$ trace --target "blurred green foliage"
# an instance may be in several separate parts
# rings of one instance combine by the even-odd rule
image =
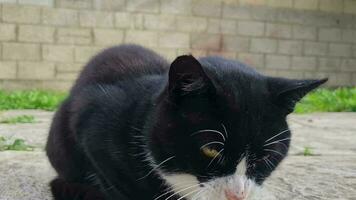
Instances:
[[[296,106],[295,113],[327,112],[356,112],[356,88],[340,88],[336,89],[318,89],[304,97]],[[0,110],[19,109],[39,109],[52,111],[56,109],[61,102],[66,98],[67,94],[63,92],[45,91],[38,90],[22,91],[17,91],[9,92],[0,90]]]
[[[37,90],[21,91],[0,91],[0,110],[19,109],[39,109],[52,111],[56,109],[60,103],[64,100],[67,94],[62,92],[46,91]]]
[[[19,116],[6,118],[0,121],[0,123],[12,124],[23,123],[34,123],[35,121],[35,117],[31,115],[21,115]]]
[[[310,147],[304,147],[303,155],[306,156],[310,156],[314,155],[312,151],[312,148]]]
[[[356,88],[339,88],[337,89],[319,89],[309,94],[300,101],[297,105],[295,109],[295,113],[300,113],[323,112],[356,112]]]
[[[21,139],[17,139],[7,138],[0,136],[0,151],[5,151],[9,150],[16,151],[33,151],[34,149],[35,148],[31,146],[26,144],[25,140]]]

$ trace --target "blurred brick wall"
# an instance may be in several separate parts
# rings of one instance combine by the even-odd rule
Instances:
[[[106,47],[117,44],[134,42],[152,48],[170,60],[179,55],[189,53],[199,56],[216,54],[231,58],[236,58],[254,67],[259,71],[271,75],[298,78],[330,77],[329,86],[343,86],[356,85],[356,0],[0,0],[0,88],[9,89],[46,88],[66,90],[71,84],[83,65],[94,54]]]

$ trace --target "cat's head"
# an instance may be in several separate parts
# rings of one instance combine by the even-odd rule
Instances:
[[[155,122],[150,141],[150,149],[155,167],[164,180],[171,186],[174,192],[189,199],[203,199],[242,200],[250,196],[255,186],[260,186],[263,182],[286,156],[288,151],[291,135],[286,120],[286,116],[293,111],[295,105],[304,95],[327,80],[296,80],[268,77],[260,74],[238,62],[215,57],[202,58],[198,61],[192,56],[179,56],[171,65],[166,89],[161,95],[158,101]],[[161,196],[167,198],[168,193]]]

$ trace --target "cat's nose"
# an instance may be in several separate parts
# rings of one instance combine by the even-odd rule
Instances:
[[[237,192],[230,190],[225,190],[225,195],[227,199],[228,200],[244,200],[245,198],[245,192],[243,190],[239,192]]]

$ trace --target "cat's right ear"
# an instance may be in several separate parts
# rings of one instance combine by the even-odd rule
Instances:
[[[302,99],[305,95],[314,89],[318,87],[324,83],[328,80],[327,78],[318,80],[300,80],[280,78],[269,78],[268,82],[269,90],[274,103],[279,106],[285,110],[287,114],[293,112],[295,106],[298,101]]]
[[[212,84],[210,80],[204,71],[199,61],[195,59],[192,55],[184,55],[176,58],[172,63],[170,67],[169,74],[169,82],[168,88],[170,96],[177,97],[182,97],[187,95],[196,94],[200,94],[208,91],[212,88]]]

